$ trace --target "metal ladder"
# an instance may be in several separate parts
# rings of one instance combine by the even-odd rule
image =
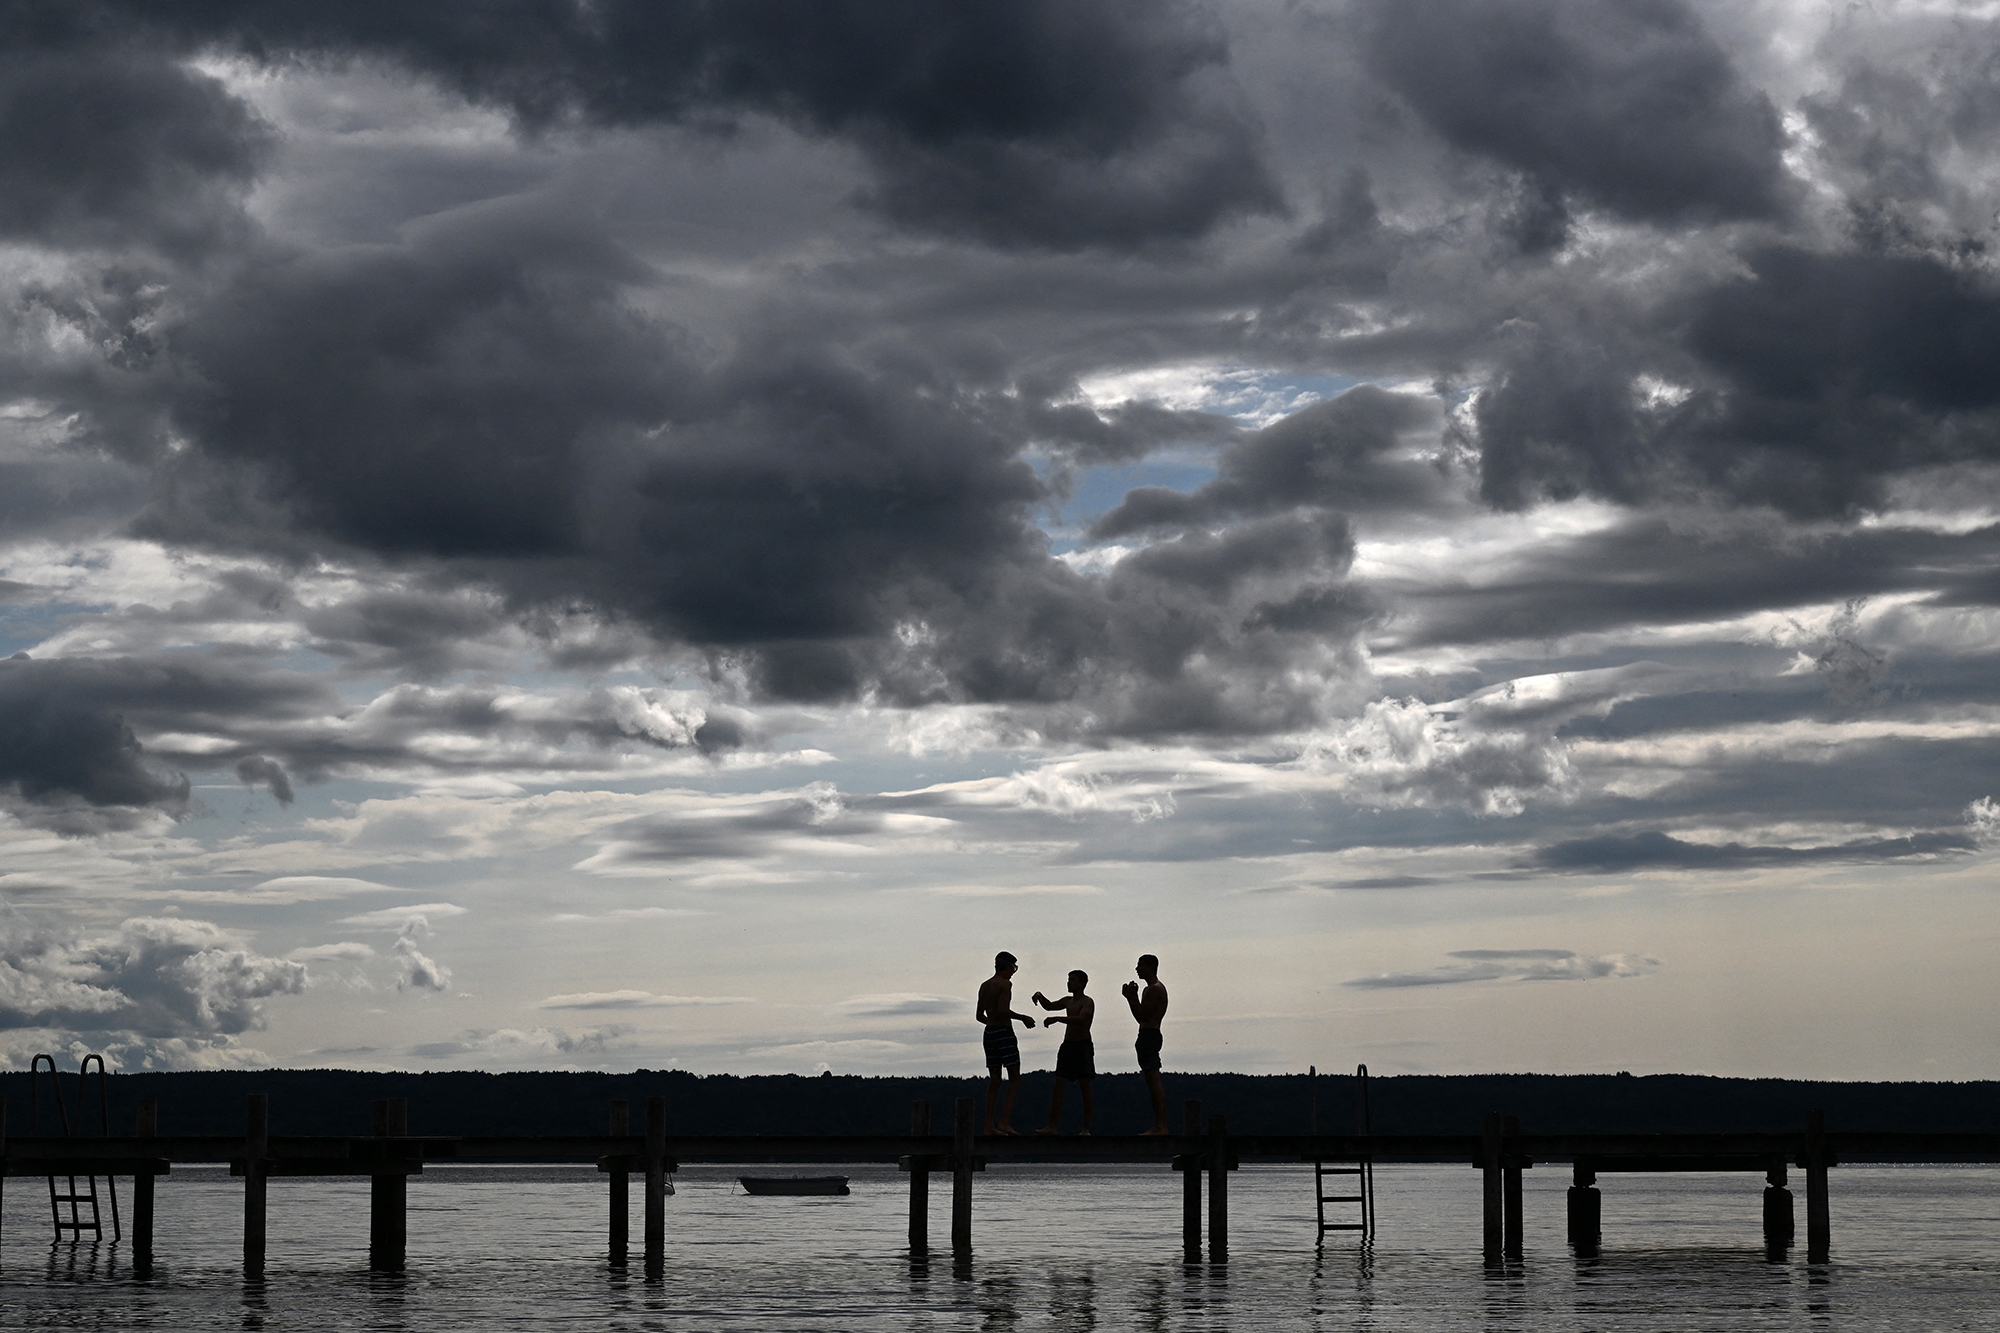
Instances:
[[[1333,1231],[1357,1231],[1364,1242],[1372,1241],[1375,1233],[1375,1211],[1372,1156],[1365,1147],[1351,1165],[1327,1165],[1324,1159],[1314,1158],[1315,1188],[1319,1244],[1323,1246],[1326,1233]],[[1358,1085],[1357,1132],[1364,1139],[1372,1134],[1367,1066],[1361,1063],[1355,1072]],[[1326,1208],[1329,1204],[1358,1205],[1358,1221],[1328,1221]],[[1315,1065],[1309,1072],[1312,1135],[1318,1136],[1317,1093],[1317,1071]],[[1327,1193],[1327,1177],[1336,1177],[1354,1193]]]
[[[47,1179],[55,1234],[58,1242],[67,1231],[73,1240],[80,1240],[85,1231],[102,1240],[102,1216],[96,1176],[66,1176],[67,1189],[59,1188],[57,1176],[51,1174]],[[34,1133],[39,1133],[39,1075],[42,1063],[46,1061],[58,1117],[64,1138],[72,1137],[72,1125],[61,1091],[59,1073],[52,1054],[39,1053],[31,1060],[31,1125]],[[107,1071],[101,1054],[86,1054],[79,1062],[78,1117],[77,1128],[81,1128],[88,1074],[94,1061],[99,1077],[101,1136],[109,1136]],[[114,1243],[123,1237],[114,1180],[108,1174],[104,1179],[111,1212]]]

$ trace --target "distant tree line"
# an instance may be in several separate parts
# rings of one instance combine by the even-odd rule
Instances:
[[[930,1100],[935,1131],[949,1133],[954,1098],[984,1096],[983,1078],[693,1074],[682,1071],[380,1073],[334,1069],[116,1073],[107,1081],[112,1130],[129,1134],[137,1100],[156,1099],[162,1134],[230,1134],[242,1132],[246,1094],[269,1095],[271,1132],[282,1135],[366,1134],[374,1098],[406,1097],[412,1134],[603,1134],[612,1099],[631,1100],[635,1129],[642,1125],[646,1098],[664,1096],[670,1134],[906,1134],[912,1101]],[[1822,1109],[1833,1131],[1990,1132],[2000,1128],[2000,1082],[1823,1082],[1695,1076],[1487,1074],[1382,1076],[1371,1080],[1372,1128],[1381,1133],[1474,1133],[1487,1110],[1516,1115],[1528,1132],[1790,1131],[1801,1127],[1807,1109]],[[1314,1091],[1306,1075],[1169,1074],[1167,1084],[1177,1128],[1183,1099],[1197,1099],[1238,1133],[1305,1133],[1313,1121]],[[1150,1117],[1138,1074],[1103,1075],[1096,1082],[1098,1133],[1136,1132]],[[1352,1075],[1317,1079],[1317,1124],[1324,1133],[1353,1132],[1357,1096]],[[10,1136],[37,1132],[27,1073],[0,1073]],[[1033,1127],[1045,1113],[1052,1074],[1026,1074],[1016,1123]],[[93,1084],[79,1114],[76,1075],[63,1075],[63,1096],[79,1132],[99,1133],[98,1094]],[[41,1078],[39,1133],[59,1133],[47,1075]]]

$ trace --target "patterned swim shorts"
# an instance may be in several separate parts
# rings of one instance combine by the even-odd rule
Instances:
[[[1139,1030],[1135,1046],[1139,1068],[1143,1071],[1157,1071],[1161,1069],[1161,1051],[1164,1037],[1159,1029],[1143,1029]]]
[[[984,1029],[983,1042],[987,1067],[990,1071],[1005,1068],[1019,1069],[1020,1054],[1017,1040],[1010,1023],[1005,1025],[989,1025]]]

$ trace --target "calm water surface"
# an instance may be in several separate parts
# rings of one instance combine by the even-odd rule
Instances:
[[[1579,1261],[1563,1242],[1564,1166],[1528,1173],[1526,1261],[1489,1270],[1479,1259],[1479,1175],[1468,1167],[1391,1165],[1378,1169],[1380,1234],[1370,1250],[1339,1236],[1315,1255],[1309,1169],[1254,1164],[1231,1177],[1232,1262],[1223,1268],[1179,1262],[1179,1177],[1161,1168],[1003,1166],[976,1177],[975,1258],[912,1260],[905,1250],[905,1178],[889,1167],[848,1166],[854,1193],[846,1198],[748,1198],[723,1166],[684,1169],[668,1206],[668,1267],[658,1279],[605,1262],[605,1182],[588,1168],[433,1168],[410,1182],[409,1272],[394,1278],[366,1272],[366,1182],[272,1180],[266,1280],[247,1284],[239,1274],[241,1185],[216,1169],[182,1168],[159,1184],[155,1269],[149,1281],[132,1277],[124,1245],[51,1244],[46,1193],[40,1180],[8,1179],[0,1238],[0,1329],[483,1330],[487,1329],[950,1330],[1539,1330],[2000,1329],[2000,1167],[1841,1167],[1832,1174],[1834,1263],[1767,1262],[1760,1239],[1759,1175],[1617,1176],[1603,1181],[1604,1251]],[[933,1177],[933,1242],[948,1239],[949,1178]]]

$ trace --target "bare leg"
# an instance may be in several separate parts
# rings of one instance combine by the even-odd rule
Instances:
[[[990,1068],[986,1102],[985,1134],[991,1135],[998,1132],[995,1115],[1001,1079],[1001,1070]]]
[[[1052,1135],[1058,1132],[1060,1111],[1064,1098],[1066,1080],[1059,1078],[1054,1082],[1050,1116],[1047,1126],[1037,1132],[1046,1135]],[[1088,1093],[1086,1085],[1086,1099]]]
[[[1091,1132],[1093,1109],[1093,1080],[1085,1079],[1079,1081],[1082,1098],[1083,1114],[1081,1134],[1088,1136]]]
[[[1145,1070],[1144,1075],[1154,1114],[1154,1125],[1143,1133],[1147,1135],[1165,1135],[1170,1132],[1167,1123],[1166,1099],[1160,1073],[1154,1070]]]
[[[1015,1134],[1011,1124],[1011,1115],[1019,1090],[1020,1072],[1018,1066],[1009,1066],[1006,1070],[1007,1078],[1004,1102],[998,1124],[998,1134]]]

